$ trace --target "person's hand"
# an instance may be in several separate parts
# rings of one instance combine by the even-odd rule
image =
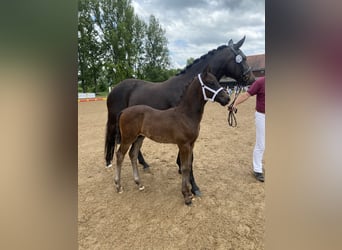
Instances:
[[[237,108],[233,106],[229,106],[228,109],[228,110],[233,112],[236,113],[237,113]]]

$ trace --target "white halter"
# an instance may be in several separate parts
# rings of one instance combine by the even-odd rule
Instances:
[[[208,101],[214,102],[214,100],[217,94],[222,90],[223,90],[223,87],[221,87],[218,89],[216,91],[210,88],[204,84],[201,78],[200,74],[198,74],[198,78],[200,82],[202,89],[203,96],[205,101],[210,100]],[[213,93],[213,94],[212,98],[208,98],[206,95],[205,90],[206,88],[209,91]]]

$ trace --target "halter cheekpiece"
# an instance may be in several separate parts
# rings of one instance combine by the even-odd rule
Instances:
[[[208,101],[214,102],[214,100],[217,94],[222,90],[223,90],[223,87],[220,87],[220,88],[216,90],[212,89],[203,83],[202,79],[201,78],[201,74],[198,74],[198,78],[200,82],[202,89],[203,96],[205,101],[210,100]],[[208,91],[213,93],[213,96],[210,98],[207,97],[205,91],[205,89],[208,90]]]

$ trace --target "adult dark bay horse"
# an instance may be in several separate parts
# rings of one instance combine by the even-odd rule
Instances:
[[[199,73],[203,71],[206,66],[210,64],[212,73],[217,79],[221,79],[223,75],[237,80],[241,84],[246,85],[252,83],[255,79],[246,61],[246,57],[240,49],[245,40],[245,36],[239,41],[235,45],[231,39],[227,45],[223,45],[211,51],[197,59],[190,65],[177,75],[161,83],[153,83],[144,81],[137,79],[127,79],[118,84],[111,92],[108,96],[107,101],[108,116],[106,128],[105,147],[105,154],[106,166],[111,167],[114,153],[115,137],[117,126],[117,115],[125,108],[130,106],[142,104],[150,106],[157,109],[164,110],[178,105],[180,101],[180,97],[189,81]],[[190,175],[190,182],[192,186],[191,191],[196,195],[201,195],[200,191],[195,181],[192,169]],[[139,163],[143,164],[145,169],[149,167],[139,150]]]
[[[219,102],[222,106],[229,104],[230,99],[228,93],[221,87],[218,81],[213,74],[209,73],[209,68],[206,68],[203,72],[194,78],[187,87],[182,97],[178,106],[165,110],[158,110],[146,105],[137,105],[126,108],[118,115],[119,131],[118,140],[120,136],[120,146],[116,154],[117,158],[116,170],[114,179],[118,193],[123,191],[120,181],[122,163],[125,155],[132,144],[133,145],[129,153],[132,165],[134,180],[141,191],[145,188],[141,183],[137,167],[137,157],[145,136],[159,143],[169,143],[176,144],[179,149],[182,178],[182,193],[187,205],[191,204],[192,195],[189,188],[190,180],[190,171],[192,167],[192,162],[193,148],[196,140],[199,134],[200,125],[207,100]]]

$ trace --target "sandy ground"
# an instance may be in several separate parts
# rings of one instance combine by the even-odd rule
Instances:
[[[201,130],[194,149],[194,174],[203,196],[194,198],[192,206],[186,206],[181,192],[181,180],[176,163],[177,145],[161,144],[145,139],[142,149],[146,160],[151,165],[151,173],[145,173],[139,164],[140,177],[145,187],[145,191],[139,191],[133,181],[132,170],[128,155],[126,155],[122,170],[122,184],[125,191],[121,194],[116,193],[113,180],[115,167],[106,170],[104,159],[104,141],[107,112],[105,101],[79,103],[78,128],[78,207],[79,249],[235,249],[264,249],[265,231],[265,184],[256,181],[252,175],[252,152],[255,140],[254,119],[255,97],[240,105],[237,115],[238,127],[234,128],[227,126],[227,108],[215,103],[207,103],[201,125]]]

